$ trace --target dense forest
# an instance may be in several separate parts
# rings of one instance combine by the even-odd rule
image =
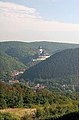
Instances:
[[[79,110],[79,94],[77,93],[71,93],[73,94],[67,93],[67,94],[55,92],[50,91],[46,89],[37,89],[36,93],[32,88],[28,88],[25,84],[21,83],[15,84],[6,84],[2,82],[0,82],[0,109],[9,108],[36,108],[35,116],[28,116],[31,120],[34,119],[38,120],[39,119],[52,119],[54,120],[63,116],[64,115],[69,114],[73,112],[77,112],[75,113],[77,114]],[[2,118],[6,116],[7,117],[8,115],[10,119],[10,117],[10,114],[6,113],[0,113],[1,120],[2,120]],[[27,118],[27,116],[24,116],[25,119],[23,120],[29,120],[25,118]],[[12,120],[14,120],[15,119],[11,119]],[[15,120],[18,120],[16,118]],[[10,120],[9,118],[8,120]],[[58,120],[60,120],[59,118]]]

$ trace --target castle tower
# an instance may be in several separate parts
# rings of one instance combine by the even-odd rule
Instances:
[[[41,55],[43,51],[42,47],[40,46],[39,45],[38,51],[38,55]]]

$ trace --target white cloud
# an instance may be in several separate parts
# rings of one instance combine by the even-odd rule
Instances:
[[[36,13],[36,9],[27,7],[20,5],[12,3],[4,2],[0,2],[0,11],[3,15],[7,16],[10,15],[8,16],[12,15],[15,17],[26,17],[24,16],[28,15],[28,17],[32,17],[35,18],[36,16],[39,17],[37,11]],[[15,14],[16,16],[14,16]]]
[[[0,32],[1,36],[0,34],[0,39],[10,39],[14,38],[18,39],[17,35],[18,37],[19,35],[21,39],[25,37],[26,39],[26,35],[22,33],[25,33],[27,31],[33,31],[44,32],[42,33],[47,32],[53,32],[58,31],[60,32],[65,31],[63,32],[78,31],[79,33],[79,24],[62,23],[61,22],[53,21],[44,20],[40,15],[35,8],[32,8],[21,5],[16,4],[7,2],[0,2]],[[38,38],[39,40],[39,35]],[[44,35],[43,38],[44,40]],[[50,37],[52,37],[51,35]],[[46,36],[45,37],[46,39]]]

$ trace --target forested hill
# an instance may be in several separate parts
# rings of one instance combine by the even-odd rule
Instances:
[[[76,48],[79,47],[79,45],[77,44],[71,44],[63,43],[49,42],[44,42],[46,41],[40,42],[32,42],[28,43],[24,42],[13,41],[10,41],[6,42],[0,42],[0,49],[10,56],[14,57],[16,59],[26,65],[30,62],[31,62],[33,55],[35,55],[37,50],[39,46],[42,46],[46,51],[47,52],[50,54],[53,54],[57,52],[58,51],[60,51],[64,49]]]
[[[12,56],[9,56],[5,53],[0,50],[0,77],[1,75],[2,74],[6,72],[10,72],[14,70],[19,70],[26,67],[25,65],[11,57]]]
[[[27,79],[34,80],[32,79],[39,78],[47,79],[54,78],[64,77],[71,76],[75,76],[79,74],[79,48],[75,48],[77,49],[70,49],[64,50],[53,55],[49,58],[47,60],[43,61],[36,65],[30,68],[26,71],[24,73],[22,76],[22,78]]]
[[[0,49],[4,50],[8,55],[8,51],[12,48],[16,48],[14,49],[18,48],[16,49],[20,51],[18,52],[22,51],[24,54],[24,50],[26,54],[34,55],[32,54],[34,54],[36,49],[38,49],[39,46],[41,46],[45,49],[49,51],[50,53],[54,53],[53,52],[65,49],[75,48],[79,47],[79,44],[73,44],[65,43],[51,42],[44,41],[40,42],[28,42],[30,43],[26,42],[12,41],[10,41],[6,42],[0,42]]]

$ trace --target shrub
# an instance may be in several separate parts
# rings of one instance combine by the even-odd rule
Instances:
[[[20,119],[23,120],[33,120],[32,116],[33,117],[32,115],[27,114],[25,115]]]
[[[0,120],[20,120],[20,118],[9,113],[0,113]]]

